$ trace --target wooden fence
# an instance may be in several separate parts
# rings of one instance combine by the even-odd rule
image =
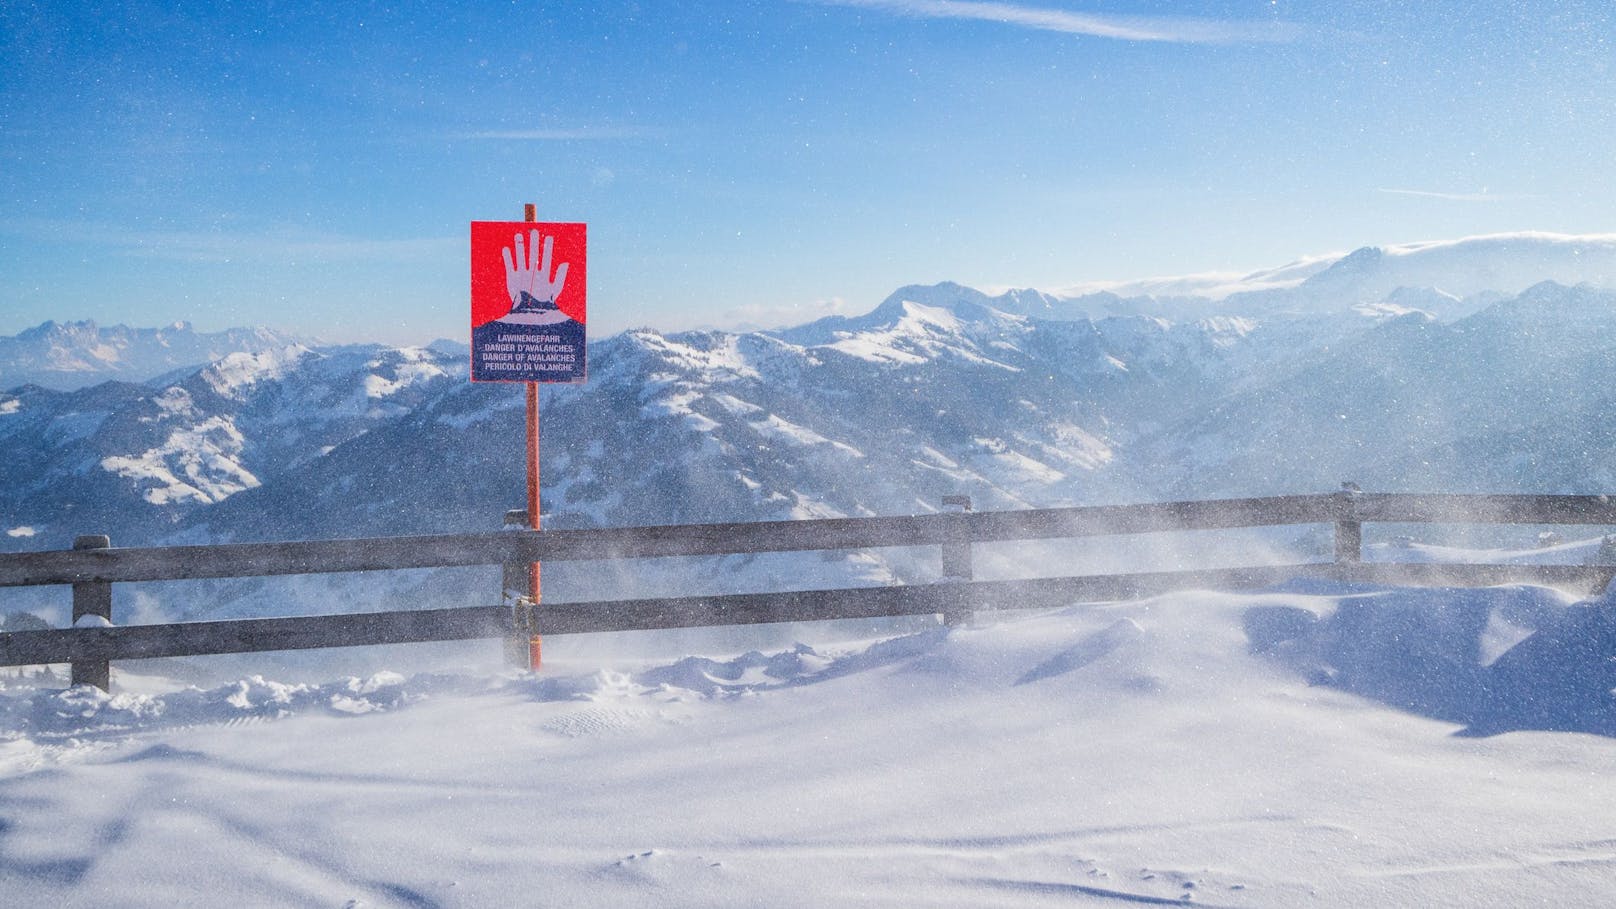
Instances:
[[[1616,500],[1603,496],[1373,494],[1345,493],[996,512],[965,511],[913,516],[451,535],[119,549],[103,536],[80,537],[72,550],[0,555],[0,586],[71,585],[74,628],[0,633],[0,666],[72,663],[72,682],[108,687],[111,660],[523,636],[937,614],[954,623],[976,610],[1135,598],[1181,588],[1253,589],[1304,576],[1380,584],[1471,587],[1521,581],[1588,591],[1604,588],[1616,568],[1594,565],[1363,563],[1361,527],[1365,522],[1616,526]],[[110,621],[113,583],[497,565],[506,566],[507,594],[519,585],[528,563],[919,546],[942,547],[943,582],[885,587],[543,604],[534,610],[511,605],[130,626],[101,625],[87,615]],[[972,580],[972,544],[1176,531],[1306,525],[1334,525],[1334,561],[1293,565],[987,581]]]

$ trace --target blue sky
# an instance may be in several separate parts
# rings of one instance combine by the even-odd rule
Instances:
[[[732,3],[341,4],[311,11],[301,4],[0,3],[0,335],[55,318],[152,325],[185,319],[204,329],[259,323],[332,339],[413,342],[467,335],[467,222],[520,218],[522,202],[538,202],[541,218],[590,223],[590,329],[800,322],[831,311],[863,312],[906,282],[1056,287],[1088,280],[1273,266],[1310,253],[1512,230],[1611,232],[1616,203],[1616,23],[1607,3],[975,2],[952,0]]]

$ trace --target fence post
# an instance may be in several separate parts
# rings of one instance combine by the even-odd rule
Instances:
[[[971,581],[974,576],[972,557],[972,546],[963,522],[951,522],[951,536],[953,541],[942,544],[942,575],[945,580]],[[971,619],[972,611],[966,588],[960,588],[943,616],[945,625],[954,626],[966,623]],[[944,509],[958,509],[950,513],[961,514],[972,512],[972,501],[969,495],[946,495],[940,500]]]
[[[85,616],[95,616],[111,622],[112,583],[100,581],[85,581],[72,584],[72,618],[74,626]],[[70,684],[75,685],[91,685],[110,692],[110,661],[104,660],[73,660],[70,665]],[[97,550],[111,548],[110,539],[107,535],[82,535],[74,539],[73,550]]]
[[[1340,563],[1359,563],[1362,559],[1362,535],[1361,522],[1357,520],[1356,495],[1360,490],[1356,483],[1344,482],[1338,497],[1341,503],[1335,526],[1335,562]]]
[[[511,604],[513,609],[513,631],[504,638],[503,647],[506,665],[513,668],[531,669],[531,652],[530,639],[535,630],[536,610],[533,603],[532,566],[527,561],[502,564],[502,602]],[[506,512],[503,521],[504,530],[524,531],[529,529],[527,509],[514,509]]]

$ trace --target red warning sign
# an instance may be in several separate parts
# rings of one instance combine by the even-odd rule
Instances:
[[[586,225],[582,223],[472,222],[470,227],[471,265],[471,379],[477,381],[583,382],[586,374],[585,341],[587,286]]]

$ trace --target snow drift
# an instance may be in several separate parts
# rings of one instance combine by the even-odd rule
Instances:
[[[848,645],[803,644],[784,650],[606,667],[557,641],[555,667],[542,675],[428,674],[295,686],[254,678],[222,687],[116,695],[7,686],[0,757],[0,886],[19,903],[157,905],[198,901],[420,907],[532,902],[572,905],[1007,905],[1147,903],[1254,906],[1590,904],[1608,893],[1616,742],[1610,738],[1610,599],[1577,604],[1556,592],[1526,586],[1436,593],[1307,585],[1244,596],[1189,592],[1128,604],[1091,604]]]

